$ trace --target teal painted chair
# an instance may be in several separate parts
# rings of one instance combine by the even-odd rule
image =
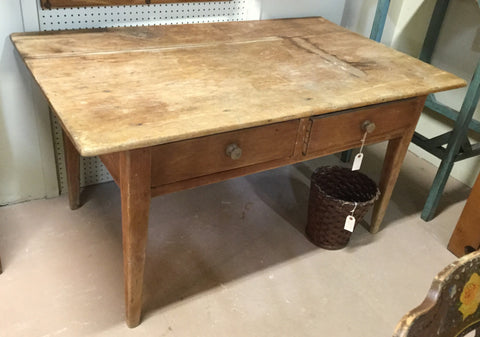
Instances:
[[[471,144],[468,138],[469,129],[480,134],[480,123],[472,118],[478,104],[480,93],[480,61],[474,73],[462,105],[459,112],[437,101],[434,95],[430,95],[427,99],[425,106],[433,111],[442,115],[454,121],[453,130],[430,139],[416,132],[413,137],[412,142],[440,159],[441,163],[434,180],[422,212],[421,218],[426,221],[433,219],[448,178],[455,162],[475,156],[480,155],[480,144]],[[425,62],[430,62],[450,0],[437,0],[422,49],[419,58]],[[378,0],[377,7],[371,38],[379,41],[381,37],[391,0]],[[478,3],[480,8],[480,0],[471,0]]]

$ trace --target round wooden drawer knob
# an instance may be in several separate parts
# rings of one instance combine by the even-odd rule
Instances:
[[[368,133],[372,133],[375,129],[376,127],[375,123],[368,120],[366,120],[362,125],[362,130]]]
[[[232,159],[233,160],[237,160],[241,158],[242,154],[242,149],[236,144],[231,144],[227,146],[226,151],[226,155]]]

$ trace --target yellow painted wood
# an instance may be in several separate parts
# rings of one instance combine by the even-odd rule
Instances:
[[[68,134],[81,155],[90,156],[133,149],[326,113],[394,100],[425,95],[430,93],[465,86],[464,80],[342,28],[322,18],[276,20],[201,24],[195,25],[119,28],[104,30],[14,34],[11,39],[45,94]]]

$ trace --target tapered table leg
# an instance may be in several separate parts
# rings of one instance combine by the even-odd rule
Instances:
[[[67,135],[64,132],[63,137],[65,158],[69,201],[70,208],[74,210],[80,207],[80,155]]]
[[[369,229],[371,233],[375,233],[379,231],[381,223],[383,219],[395,185],[400,171],[401,166],[406,155],[407,151],[415,130],[416,123],[423,108],[426,97],[422,97],[418,99],[418,104],[415,111],[411,112],[416,114],[416,118],[410,129],[406,130],[401,137],[393,139],[389,141],[385,157],[379,184],[379,189],[381,193],[380,198],[376,203],[373,210],[371,224]]]
[[[149,149],[140,149],[120,153],[119,159],[120,181],[122,212],[122,232],[123,248],[124,270],[126,316],[126,323],[131,329],[140,323],[141,315],[142,297],[143,279],[145,259],[145,250],[147,239],[148,221],[151,192],[150,186],[151,182],[151,159]]]

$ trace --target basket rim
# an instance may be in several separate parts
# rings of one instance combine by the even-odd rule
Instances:
[[[343,200],[332,196],[324,191],[321,187],[316,184],[312,184],[313,178],[311,180],[311,184],[316,187],[318,191],[322,194],[322,196],[328,199],[333,201],[340,202],[342,206],[347,205],[354,207],[354,206],[359,207],[365,206],[374,203],[380,196],[380,191],[376,183],[372,179],[362,172],[357,172],[362,175],[366,178],[373,182],[376,187],[376,191],[374,197],[369,200],[361,202],[349,201]],[[348,168],[336,165],[330,166],[322,166],[315,169],[312,174],[312,178],[318,171],[324,170],[333,169],[349,170]]]

